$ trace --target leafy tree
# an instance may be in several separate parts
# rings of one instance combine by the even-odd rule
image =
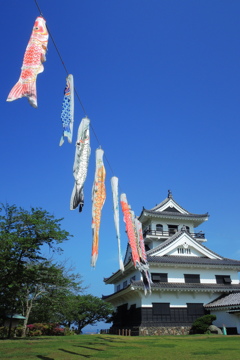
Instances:
[[[13,315],[22,305],[23,298],[26,294],[26,288],[28,295],[35,294],[36,285],[40,283],[43,279],[45,273],[45,284],[56,276],[59,271],[56,266],[47,264],[47,258],[42,255],[42,250],[43,246],[48,245],[53,252],[62,250],[58,245],[69,239],[70,235],[67,231],[61,229],[60,223],[62,219],[56,219],[46,211],[39,208],[32,208],[28,211],[14,205],[4,205],[2,204],[0,208],[0,267],[1,271],[0,294],[0,316],[7,313]],[[32,293],[31,285],[35,289]],[[9,329],[9,335],[11,330],[11,325]]]
[[[29,323],[59,323],[65,325],[70,326],[72,322],[69,324],[66,323],[65,318],[67,316],[63,316],[63,313],[67,313],[72,311],[74,305],[71,304],[71,298],[75,299],[77,294],[87,288],[82,286],[82,281],[80,275],[76,275],[71,273],[72,274],[63,274],[63,277],[65,277],[66,284],[62,284],[62,286],[49,286],[47,289],[47,293],[39,296],[32,309],[29,319]]]
[[[48,261],[46,261],[39,264],[31,265],[28,269],[30,274],[29,281],[22,285],[22,294],[21,298],[22,306],[22,312],[25,317],[22,336],[26,336],[26,330],[30,314],[35,305],[42,299],[48,299],[49,303],[53,298],[54,294],[56,298],[56,292],[59,297],[57,304],[55,301],[55,312],[59,311],[56,306],[61,307],[60,301],[63,297],[63,292],[68,293],[66,292],[75,291],[77,292],[81,290],[81,281],[76,282],[77,276],[72,274],[67,276],[65,273],[65,268],[60,265],[54,264]],[[53,303],[51,306],[53,307]]]
[[[111,304],[108,303],[97,297],[90,294],[85,295],[81,295],[73,296],[68,297],[67,302],[68,300],[68,306],[65,306],[62,313],[62,318],[64,319],[64,323],[69,326],[73,324],[77,325],[79,334],[81,333],[83,328],[87,325],[93,325],[100,321],[107,321],[111,316],[113,312],[113,308]]]

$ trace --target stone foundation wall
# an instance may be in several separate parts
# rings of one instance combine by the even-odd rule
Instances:
[[[191,328],[190,326],[176,326],[174,327],[139,327],[139,335],[142,336],[151,336],[156,335],[154,336],[169,335],[188,335]]]

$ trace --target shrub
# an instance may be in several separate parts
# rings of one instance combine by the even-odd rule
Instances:
[[[20,337],[22,332],[22,325],[18,325],[17,327],[12,327],[11,330],[10,336],[11,338],[16,337]],[[3,326],[1,327],[0,328],[0,338],[7,338],[9,334],[9,327]]]
[[[8,328],[3,326],[1,326],[0,329],[0,338],[4,338],[7,337],[8,333]]]
[[[201,317],[200,317],[193,322],[191,330],[191,333],[198,334],[202,334],[206,332],[208,328],[212,323],[215,319],[216,321],[216,316],[214,315],[205,315]]]
[[[69,327],[66,327],[64,330],[64,335],[67,336],[76,335],[76,333],[73,329],[72,331]]]
[[[64,335],[64,329],[59,326],[59,324],[54,323],[48,324],[38,323],[34,323],[36,324],[31,324],[26,327],[28,328],[27,335],[30,336],[38,336],[42,335],[55,336]]]

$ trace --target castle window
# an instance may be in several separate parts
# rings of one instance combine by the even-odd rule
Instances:
[[[185,282],[186,283],[200,283],[200,275],[198,274],[184,274]]]
[[[178,230],[178,226],[176,225],[168,225],[169,235],[174,235]]]
[[[116,290],[116,291],[120,291],[120,285],[121,284],[117,285]]]
[[[153,283],[164,282],[168,282],[168,274],[166,273],[152,273],[151,276]]]
[[[127,280],[123,282],[123,288],[126,288],[127,286]]]
[[[204,315],[204,310],[203,303],[187,303],[187,311],[188,315],[196,315],[200,316]]]
[[[170,315],[170,303],[152,303],[152,311],[153,315]]]
[[[132,276],[130,280],[130,282],[135,281],[136,280],[136,276]]]
[[[217,284],[231,284],[231,279],[230,275],[216,275],[216,280]]]
[[[162,233],[163,232],[163,228],[162,224],[157,224],[156,226],[156,230],[157,232],[161,232]]]

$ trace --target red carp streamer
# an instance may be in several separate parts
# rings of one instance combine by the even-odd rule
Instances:
[[[20,77],[18,81],[12,89],[8,96],[7,101],[12,101],[23,97],[27,97],[31,105],[36,108],[37,106],[37,101],[36,80],[38,74],[44,71],[42,63],[46,61],[46,54],[49,34],[48,33],[45,19],[39,15],[35,21],[31,36],[26,49],[24,56]]]
[[[135,267],[137,269],[141,272],[144,288],[145,296],[147,291],[151,292],[151,280],[149,272],[149,266],[147,260],[142,232],[141,224],[135,217],[134,213],[131,209],[127,201],[126,194],[121,194],[120,199],[122,209],[124,218],[124,221],[126,225],[126,230],[129,242],[130,247],[132,252],[132,260]]]

